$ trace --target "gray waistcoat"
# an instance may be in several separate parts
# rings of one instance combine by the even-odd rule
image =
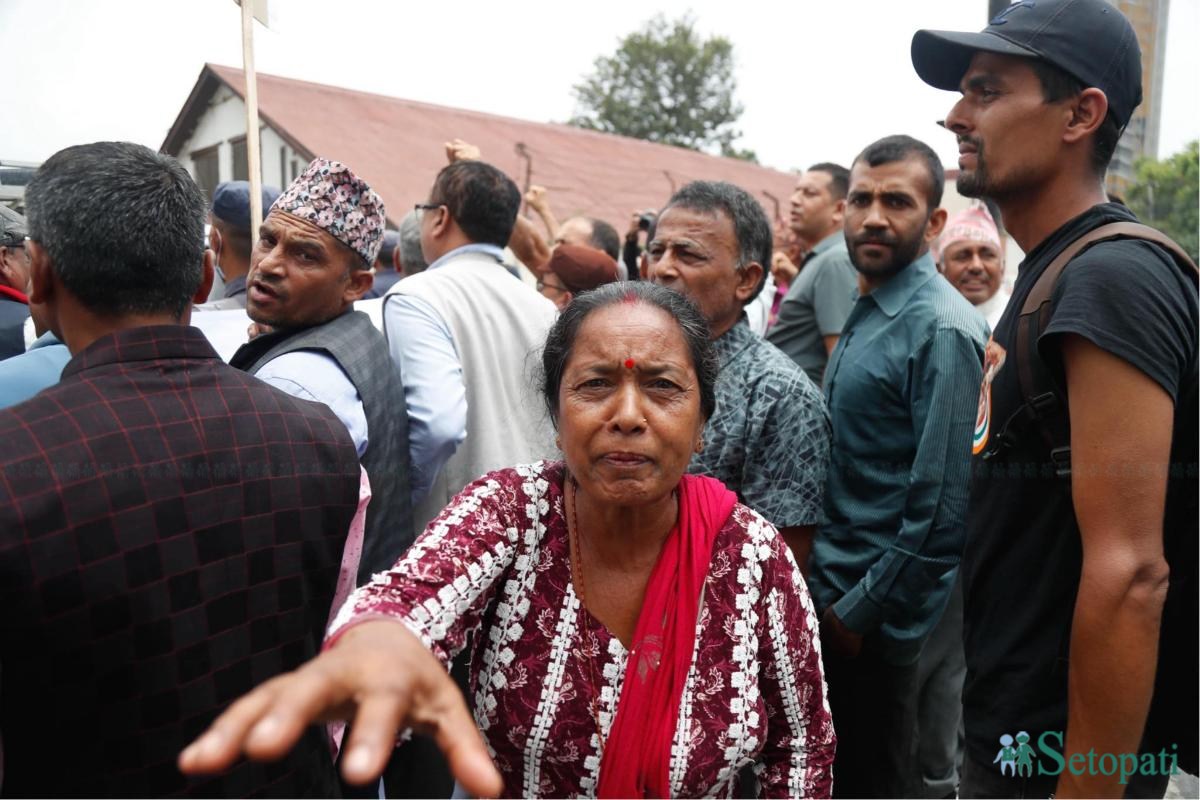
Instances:
[[[411,503],[408,420],[402,382],[383,337],[364,312],[350,311],[324,324],[298,331],[287,331],[263,335],[240,348],[230,361],[232,366],[254,374],[266,363],[286,353],[308,349],[325,353],[337,362],[355,387],[363,403],[368,429],[368,446],[362,462],[370,480],[372,496],[367,511],[362,555],[357,576],[357,585],[363,585],[374,573],[389,569],[414,540]]]

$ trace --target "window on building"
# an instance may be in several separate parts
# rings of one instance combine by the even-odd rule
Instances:
[[[212,197],[219,180],[218,148],[215,146],[192,152],[191,157],[193,164],[195,180],[202,191],[207,201],[211,202]]]
[[[247,145],[247,141],[245,136],[240,136],[229,140],[232,151],[232,180],[249,180],[249,175]]]

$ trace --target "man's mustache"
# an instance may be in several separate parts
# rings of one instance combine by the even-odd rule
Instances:
[[[874,235],[865,235],[852,238],[855,246],[872,244],[877,245],[883,245],[891,247],[895,247],[898,241],[893,237]]]

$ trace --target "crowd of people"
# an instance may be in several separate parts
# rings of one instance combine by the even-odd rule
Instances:
[[[261,189],[265,220],[252,232],[249,183],[222,183],[208,199],[178,162],[134,143],[105,142],[68,147],[46,160],[27,187],[25,218],[0,207],[0,772],[5,795],[393,796],[1161,797],[1173,772],[1197,770],[1197,271],[1184,253],[1104,194],[1103,173],[1141,95],[1140,54],[1130,22],[1102,0],[1018,2],[979,33],[917,31],[912,65],[926,84],[961,93],[944,122],[959,144],[958,192],[977,201],[952,216],[942,206],[945,170],[930,145],[902,134],[867,143],[849,165],[820,161],[798,175],[787,226],[777,230],[747,190],[698,179],[617,227],[591,216],[556,220],[545,188],[520,189],[469,143],[454,139],[427,195],[397,215],[349,165],[319,157],[288,187]],[[1004,285],[1006,235],[1026,254],[1011,288]],[[214,341],[236,319],[238,346],[223,359]]]

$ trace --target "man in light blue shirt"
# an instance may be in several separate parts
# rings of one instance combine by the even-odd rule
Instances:
[[[389,352],[404,378],[404,399],[408,410],[414,495],[425,495],[413,514],[418,529],[425,527],[464,486],[490,470],[554,456],[552,427],[535,390],[534,364],[556,315],[554,304],[507,271],[502,249],[512,236],[522,196],[514,183],[498,169],[479,160],[459,157],[437,175],[426,202],[417,204],[422,252],[430,267],[395,284],[385,297],[382,315]],[[445,796],[449,773],[434,744],[419,737],[398,749],[385,775],[384,784],[409,796]]]
[[[441,469],[467,437],[467,402],[461,364],[449,326],[429,303],[417,297],[390,291],[385,300],[383,313],[384,329],[391,356],[403,376],[409,421],[410,448],[412,465],[411,482],[415,501],[424,500]],[[466,244],[455,248],[436,258],[426,270],[437,270],[459,255],[477,253],[494,259],[499,267],[503,262],[503,248],[485,244]]]
[[[33,397],[44,389],[59,382],[63,368],[71,358],[69,350],[50,330],[44,316],[44,307],[37,303],[29,303],[29,314],[38,337],[24,353],[0,360],[0,408],[6,408]]]
[[[835,792],[846,797],[915,797],[917,661],[921,646],[945,607],[963,549],[972,434],[987,330],[979,314],[938,272],[927,250],[945,224],[946,212],[939,208],[945,173],[931,148],[907,136],[892,136],[868,146],[852,164],[844,230],[851,258],[859,274],[859,294],[826,370],[824,388],[833,426],[833,454],[825,492],[824,519],[813,546],[808,579],[822,622],[823,653],[831,707],[840,742],[834,768]]]
[[[533,365],[556,314],[552,303],[506,271],[502,248],[510,240],[521,200],[520,192],[506,175],[480,160],[457,160],[438,174],[427,203],[419,204],[422,249],[429,268],[394,285],[384,300],[383,319],[389,350],[403,376],[412,447],[414,494],[427,494],[415,514],[419,526],[430,521],[459,490],[488,470],[553,456],[551,425],[534,393]]]
[[[0,360],[0,408],[6,408],[29,399],[44,389],[59,382],[62,370],[71,357],[67,347],[58,340],[52,332],[48,331],[34,341],[26,353]]]

